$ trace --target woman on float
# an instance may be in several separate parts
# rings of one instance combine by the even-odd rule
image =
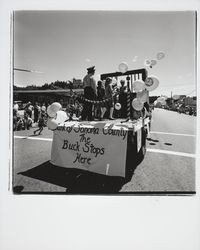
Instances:
[[[112,83],[112,79],[108,77],[107,79],[106,77],[105,86],[105,98],[108,99],[109,99],[106,103],[106,107],[109,115],[108,119],[112,120],[114,119],[113,117],[114,105],[113,90],[111,83]]]
[[[102,120],[106,110],[105,104],[102,102],[105,97],[105,88],[102,81],[98,81],[97,86],[97,100],[101,102],[99,104],[98,102],[97,109],[97,118],[100,120]]]

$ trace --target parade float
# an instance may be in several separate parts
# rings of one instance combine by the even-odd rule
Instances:
[[[149,106],[149,91],[152,91],[158,87],[160,81],[154,76],[148,76],[148,72],[146,68],[134,70],[128,70],[128,65],[123,62],[119,65],[119,72],[102,74],[100,77],[102,81],[109,77],[113,79],[116,83],[120,77],[125,78],[127,87],[126,102],[127,102],[126,109],[127,109],[126,118],[117,118],[113,120],[108,120],[80,121],[69,117],[62,109],[60,103],[54,103],[49,106],[47,110],[49,118],[47,125],[49,129],[53,130],[53,138],[51,154],[51,163],[56,166],[67,168],[74,168],[92,172],[104,175],[115,176],[119,176],[127,178],[135,164],[144,158],[146,151],[146,141],[150,128],[151,121],[148,108]],[[82,96],[82,102],[90,102],[94,104],[104,104],[110,99],[106,99],[99,101],[86,99]],[[121,107],[120,103],[116,103],[114,108],[118,111]],[[140,114],[139,116],[135,116],[135,113]]]

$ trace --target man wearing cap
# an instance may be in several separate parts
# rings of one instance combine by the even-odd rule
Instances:
[[[84,94],[84,98],[92,101],[96,99],[96,92],[97,94],[96,86],[96,82],[93,76],[95,72],[95,66],[92,67],[88,68],[87,69],[87,74],[83,79]],[[88,119],[89,121],[93,120],[92,114],[92,110],[93,106],[92,102],[85,101],[82,113],[82,120],[84,120]]]

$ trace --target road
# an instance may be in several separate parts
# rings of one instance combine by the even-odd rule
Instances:
[[[13,151],[13,184],[15,192],[19,192],[23,193],[30,192],[36,193],[40,192],[51,193],[99,193],[111,193],[122,192],[126,193],[149,192],[195,192],[195,153],[196,117],[161,109],[154,109],[153,114],[151,132],[147,141],[147,152],[145,158],[136,168],[130,180],[126,182],[120,178],[104,177],[94,174],[86,175],[83,179],[84,173],[76,172],[76,170],[70,172],[65,169],[51,166],[50,161],[51,147],[53,132],[45,128],[41,136],[34,136],[33,133],[34,128],[24,131],[20,131],[14,132]]]

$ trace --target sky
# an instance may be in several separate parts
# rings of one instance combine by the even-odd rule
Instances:
[[[15,11],[14,16],[14,37],[13,44],[14,68],[28,69],[38,71],[44,73],[31,73],[14,71],[14,84],[19,86],[36,85],[41,85],[53,82],[57,80],[64,81],[71,80],[73,77],[77,79],[82,79],[87,72],[85,68],[95,65],[96,69],[95,79],[99,79],[100,74],[119,71],[118,67],[121,62],[126,62],[129,70],[145,68],[144,63],[145,59],[156,59],[156,54],[160,51],[164,52],[165,56],[162,60],[158,60],[156,65],[152,68],[147,68],[149,76],[154,75],[159,79],[159,84],[158,88],[150,93],[150,96],[157,95],[165,95],[170,96],[175,94],[196,95],[196,78],[195,67],[196,46],[195,11],[163,12],[141,11]]]

